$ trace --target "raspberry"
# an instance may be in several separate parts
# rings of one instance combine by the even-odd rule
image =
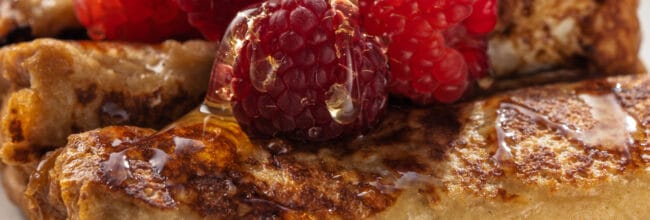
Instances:
[[[99,40],[115,40],[149,42],[156,42],[171,38],[184,39],[200,36],[198,32],[188,24],[186,13],[181,10],[173,0],[75,0],[74,3],[76,15],[81,23],[87,28],[88,34],[92,39]]]
[[[497,22],[497,0],[476,0],[473,6],[473,12],[463,23],[463,25],[472,35],[477,36],[486,35],[490,33],[494,28]]]
[[[256,3],[263,2],[260,0],[175,0],[184,11],[188,13],[189,20],[190,24],[200,30],[205,38],[214,41],[220,40],[224,32],[238,11]]]
[[[256,13],[248,16],[250,20],[244,24],[249,31],[245,33],[232,68],[225,67],[218,58],[212,74],[212,89],[208,96],[208,101],[216,99],[212,90],[221,91],[218,87],[231,78],[232,94],[231,103],[234,114],[242,128],[254,137],[286,136],[293,139],[313,141],[324,141],[339,137],[355,135],[368,130],[376,121],[387,103],[388,69],[387,61],[379,47],[373,40],[360,33],[358,26],[358,9],[347,1],[331,0],[272,0],[261,5]],[[224,40],[222,44],[238,41]]]
[[[496,0],[438,0],[434,1],[416,0],[360,0],[361,19],[363,28],[370,34],[377,36],[385,40],[393,79],[390,86],[390,92],[398,96],[404,96],[419,104],[428,104],[436,102],[448,103],[453,102],[461,98],[470,83],[486,74],[488,69],[486,37],[496,24]]]

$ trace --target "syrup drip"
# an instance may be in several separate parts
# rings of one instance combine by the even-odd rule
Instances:
[[[342,69],[346,72],[346,82],[333,84],[328,90],[326,94],[328,98],[325,102],[328,110],[333,120],[340,124],[348,124],[354,122],[363,110],[360,105],[358,100],[361,96],[358,91],[360,90],[359,85],[358,73],[365,69],[360,68],[356,62],[355,64],[351,55],[355,53],[350,49],[355,34],[355,30],[347,20],[337,26],[336,37],[342,39],[336,43],[335,48],[337,57],[343,60],[340,64]],[[336,1],[331,7],[348,16],[355,14],[357,13],[352,8],[356,8],[355,3],[347,1]]]
[[[152,168],[156,173],[160,174],[164,168],[165,165],[169,159],[169,157],[166,152],[163,151],[159,149],[152,148],[151,150],[153,151],[153,156],[149,159],[149,163],[150,163]]]
[[[511,104],[506,104],[502,103],[500,107],[497,111],[497,117],[495,125],[497,136],[497,140],[498,148],[494,156],[497,161],[504,161],[512,159],[512,154],[511,149],[507,143],[506,139],[511,137],[515,134],[510,132],[506,132],[502,127],[503,123],[507,122],[507,117],[505,117],[505,113],[503,112],[503,108]]]
[[[634,143],[634,139],[632,136],[637,130],[637,121],[632,117],[622,108],[613,94],[597,96],[583,94],[579,96],[583,101],[591,107],[591,114],[598,123],[593,127],[580,133],[579,139],[588,146],[594,146],[607,147],[611,150],[617,150],[629,157],[629,149]]]
[[[508,132],[502,127],[508,120],[503,109],[512,109],[526,116],[536,122],[544,125],[550,129],[554,130],[573,141],[579,142],[585,147],[596,147],[607,150],[615,150],[623,153],[623,158],[630,158],[629,148],[634,144],[634,139],[632,136],[637,130],[637,121],[632,117],[622,108],[613,94],[597,95],[582,94],[578,97],[591,108],[590,112],[592,117],[596,122],[591,128],[585,130],[577,129],[573,129],[566,124],[557,123],[553,121],[546,116],[538,113],[524,106],[512,103],[501,103],[500,107],[497,111],[497,117],[495,125],[497,136],[498,149],[494,156],[497,161],[502,161],[511,160],[513,156],[507,140],[515,135],[513,132]]]
[[[117,186],[126,180],[131,176],[131,167],[129,163],[129,159],[127,153],[130,150],[135,150],[135,147],[130,147],[126,149],[119,152],[115,152],[110,154],[108,160],[104,161],[100,163],[100,167],[106,177],[107,181],[110,185]],[[151,157],[148,161],[151,166],[151,169],[156,173],[160,174],[163,170],[166,164],[170,159],[168,154],[164,151],[159,149],[153,148],[148,148],[153,153]]]
[[[191,153],[196,152],[204,148],[205,144],[201,141],[187,138],[179,137],[175,137],[173,138],[175,145],[175,152],[181,153],[179,152]]]
[[[101,162],[100,166],[104,174],[107,178],[109,184],[115,186],[119,185],[127,179],[130,175],[130,165],[127,159],[126,150],[124,150],[119,152],[111,153],[108,160]]]

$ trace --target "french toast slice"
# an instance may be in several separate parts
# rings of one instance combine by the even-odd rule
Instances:
[[[644,72],[645,68],[638,58],[638,54],[641,40],[641,33],[637,16],[638,0],[576,0],[572,1],[556,0],[499,0],[499,19],[496,28],[489,39],[489,55],[493,78],[520,78],[524,80],[532,75],[550,73],[554,70],[582,69],[587,66],[589,71],[579,71],[583,73],[615,75]],[[8,43],[14,43],[8,38],[12,31],[17,31],[21,27],[27,27],[31,29],[30,37],[56,37],[64,30],[82,27],[75,18],[72,0],[26,0],[22,1],[0,1],[0,40],[4,39]],[[575,74],[558,78],[554,76],[534,78],[541,84],[570,78],[574,80],[584,78],[584,74]]]
[[[572,1],[556,0],[499,0],[499,21],[489,40],[488,53],[494,78],[526,78],[532,75],[559,69],[586,69],[586,73],[602,75],[626,74],[644,72],[644,67],[638,56],[640,44],[642,38],[639,23],[637,16],[638,0],[576,0]],[[552,76],[546,80],[553,80]]]
[[[26,33],[21,33],[27,36],[15,36],[20,38],[39,37],[52,37],[57,36],[67,30],[80,29],[81,27],[75,16],[74,11],[73,0],[4,0],[0,2],[0,45],[12,43],[11,34],[15,35],[23,29],[27,29]]]
[[[650,195],[650,150],[647,130],[650,117],[650,76],[646,74],[614,77],[528,88],[502,93],[484,99],[452,106],[420,108],[392,106],[384,121],[372,133],[350,140],[317,144],[294,143],[283,140],[249,140],[225,108],[209,104],[162,130],[122,126],[108,127],[70,136],[67,146],[47,155],[31,177],[26,192],[29,203],[29,217],[35,219],[195,219],[282,218],[290,219],[329,218],[355,219],[368,217],[380,219],[489,219],[620,218],[645,219],[650,217],[647,206]]]
[[[185,114],[200,103],[206,88],[214,56],[214,44],[201,41],[191,41],[184,43],[168,41],[158,45],[151,45],[99,42],[77,42],[48,39],[39,39],[34,41],[0,48],[0,84],[6,84],[0,94],[3,98],[3,103],[0,113],[0,155],[3,162],[10,165],[28,163],[38,160],[42,154],[57,147],[65,146],[67,135],[108,125],[129,124],[145,127],[160,128]]]

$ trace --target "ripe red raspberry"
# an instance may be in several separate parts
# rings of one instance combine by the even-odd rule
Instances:
[[[184,11],[188,13],[189,20],[190,24],[200,30],[205,38],[214,41],[222,40],[221,38],[231,21],[240,10],[257,3],[263,2],[261,0],[175,0]]]
[[[264,137],[283,136],[299,140],[322,141],[344,136],[359,134],[373,125],[385,107],[387,99],[388,73],[387,61],[379,47],[369,38],[360,33],[358,26],[358,9],[347,1],[331,0],[272,0],[261,5],[257,12],[248,16],[250,20],[243,25],[247,31],[240,40],[224,40],[222,44],[234,43],[239,50],[238,55],[231,68],[217,60],[212,77],[213,91],[209,92],[208,100],[219,99],[215,92],[224,90],[217,88],[221,85],[231,83],[232,93],[231,103],[234,114],[242,128],[254,137]]]
[[[197,30],[190,26],[188,22],[186,13],[181,10],[173,0],[74,0],[75,12],[80,22],[87,28],[88,34],[92,39],[99,40],[117,40],[147,42],[156,42],[171,38],[183,39],[200,36]]]
[[[472,81],[483,76],[487,73],[488,65],[486,50],[486,36],[494,27],[496,23],[496,0],[438,0],[434,1],[416,0],[360,0],[360,7],[362,18],[362,25],[369,34],[379,36],[386,41],[393,80],[390,86],[391,93],[409,98],[415,102],[422,104],[437,102],[449,103],[458,100],[463,94]]]

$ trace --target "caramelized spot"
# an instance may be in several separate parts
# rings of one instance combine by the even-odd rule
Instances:
[[[196,190],[198,197],[197,202],[202,205],[197,207],[201,213],[207,216],[217,216],[223,218],[230,216],[234,216],[237,214],[238,206],[233,197],[237,194],[237,188],[230,179],[213,176],[209,176],[207,177],[200,177],[192,180],[190,184],[191,188]]]
[[[97,95],[96,94],[97,85],[93,83],[89,85],[86,89],[83,89],[79,88],[75,89],[75,93],[77,98],[77,100],[80,104],[85,105],[91,102],[95,99]]]
[[[505,201],[510,201],[514,200],[518,198],[518,195],[514,194],[512,194],[508,193],[505,189],[498,189],[497,192],[498,197],[502,200]]]
[[[556,170],[560,168],[560,163],[554,158],[557,158],[557,155],[549,149],[543,146],[539,151],[533,154],[528,155],[524,160],[515,164],[519,172],[520,172],[526,175],[535,175],[546,172],[550,170],[551,171]]]
[[[21,121],[17,119],[15,119],[11,121],[9,125],[9,132],[11,136],[11,141],[14,142],[20,142],[24,140],[24,134],[23,136]]]

